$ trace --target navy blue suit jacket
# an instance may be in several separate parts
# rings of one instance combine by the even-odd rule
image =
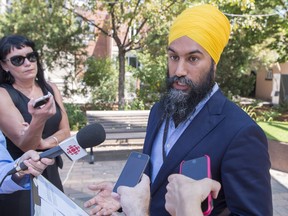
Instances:
[[[162,216],[169,215],[165,208],[165,197],[167,181],[168,176],[173,173],[179,173],[179,166],[181,161],[196,158],[205,155],[209,155],[211,160],[211,168],[212,178],[220,182],[222,187],[217,199],[214,202],[214,209],[211,215],[249,215],[268,216],[272,215],[272,199],[269,168],[270,170],[270,164],[267,141],[266,137],[262,130],[243,110],[229,100],[218,90],[210,99],[183,133],[169,153],[159,172],[151,186],[151,216]],[[157,102],[152,108],[149,117],[143,152],[150,155],[155,137],[162,122],[163,111]],[[151,177],[151,162],[146,169],[146,173]]]

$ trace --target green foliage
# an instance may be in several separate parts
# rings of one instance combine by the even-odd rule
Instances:
[[[250,16],[237,16],[233,17],[228,15],[232,28],[232,30],[229,42],[221,56],[221,59],[217,67],[216,80],[225,94],[227,95],[231,94],[233,95],[248,96],[254,87],[255,81],[255,76],[250,75],[252,70],[256,69],[250,66],[254,60],[251,45],[260,44],[264,37],[258,33],[260,33],[259,28],[262,29],[261,20],[256,17]],[[224,12],[231,14],[248,14],[254,11],[255,4],[251,1],[234,1],[233,3],[228,1],[221,1],[220,9]]]
[[[249,50],[244,51],[241,47],[241,43],[238,44],[235,38],[235,41],[229,43],[225,50],[222,54],[221,59],[217,67],[216,76],[216,81],[219,85],[226,96],[230,94],[235,95],[239,95],[245,97],[249,96],[253,89],[256,81],[256,76],[252,74],[249,70],[249,64],[251,63],[247,57]]]
[[[273,121],[273,120],[281,115],[276,109],[270,108],[265,108],[258,105],[254,106],[253,105],[250,105],[246,106],[241,106],[242,109],[255,121],[269,122]]]
[[[151,60],[161,55],[165,55],[168,42],[168,38],[169,30],[170,26],[175,18],[185,9],[191,5],[191,3],[186,1],[160,1],[152,2],[156,9],[155,13],[151,15],[151,19],[148,19],[147,22],[149,27],[147,30],[147,34],[145,38],[144,37],[144,42],[142,48],[145,52],[149,53]],[[198,1],[194,1],[193,5],[194,4]]]
[[[141,84],[140,89],[137,90],[137,96],[139,101],[142,101],[145,109],[149,109],[154,103],[154,102],[158,100],[161,92],[163,92],[165,82],[167,67],[166,55],[160,55],[153,58],[150,53],[144,51],[144,52],[138,54],[138,57],[141,63],[141,67],[134,71],[134,76],[141,80]]]
[[[113,103],[116,101],[117,93],[117,72],[115,67],[111,59],[107,58],[97,58],[91,57],[86,60],[85,65],[87,69],[84,74],[83,81],[83,94],[87,94],[91,95],[92,103]]]
[[[135,98],[135,99],[125,105],[125,110],[141,110],[150,109],[150,107],[148,108],[144,105],[143,101],[138,98]]]
[[[257,115],[256,111],[255,111],[257,107],[249,106],[242,106],[241,108],[254,120],[256,120],[257,116]]]
[[[280,113],[274,110],[267,110],[269,111],[265,111],[258,114],[260,115],[256,118],[256,121],[269,122],[273,121],[274,119],[280,115]]]
[[[277,106],[275,108],[277,111],[282,113],[287,112],[288,114],[288,101],[285,101],[281,103]]]
[[[65,103],[64,106],[66,110],[68,117],[70,129],[74,131],[77,131],[83,127],[87,124],[87,119],[85,114],[86,113],[82,111],[79,105]]]

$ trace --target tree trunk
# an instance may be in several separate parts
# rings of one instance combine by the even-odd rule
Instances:
[[[119,50],[118,58],[119,60],[119,75],[118,82],[119,80],[118,89],[118,108],[119,110],[123,110],[125,105],[125,71],[125,51],[120,49]]]

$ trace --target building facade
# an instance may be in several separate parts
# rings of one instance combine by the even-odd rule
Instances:
[[[288,102],[288,62],[284,63],[277,63],[272,65],[268,69],[263,67],[257,72],[256,79],[256,92],[255,96],[257,99],[261,99],[263,100],[272,102],[274,104],[278,104],[284,102]]]

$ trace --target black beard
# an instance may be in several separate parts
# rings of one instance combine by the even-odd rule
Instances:
[[[166,119],[167,118],[173,117],[174,122],[177,127],[181,122],[187,119],[188,115],[193,112],[195,108],[203,98],[207,96],[211,91],[215,83],[214,74],[214,64],[212,63],[209,71],[206,77],[204,77],[201,83],[197,85],[193,81],[188,79],[185,77],[179,77],[175,76],[173,77],[167,78],[166,86],[166,90],[165,94],[161,97],[160,102],[162,104],[164,111]],[[180,82],[190,86],[191,88],[190,92],[185,92],[181,90],[175,90],[172,86],[175,81],[180,81]]]

